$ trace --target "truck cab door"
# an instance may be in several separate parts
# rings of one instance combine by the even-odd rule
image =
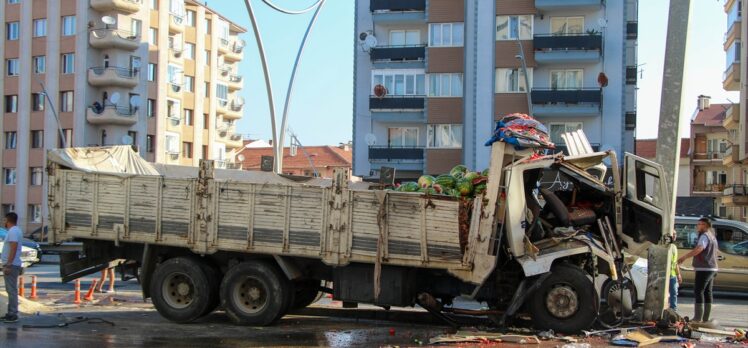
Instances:
[[[623,233],[629,237],[636,243],[643,243],[650,242],[656,244],[662,243],[663,237],[671,233],[671,212],[670,195],[667,191],[664,169],[661,165],[632,154],[626,153],[624,157],[624,178],[625,192],[623,200],[623,218],[622,225]]]

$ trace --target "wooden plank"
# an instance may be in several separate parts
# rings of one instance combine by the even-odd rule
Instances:
[[[248,214],[248,222],[247,220],[248,232],[247,243],[246,248],[251,249],[253,245],[254,229],[255,221],[254,223],[255,216],[255,212],[256,186],[254,185],[250,185],[249,190],[249,197],[248,202],[246,207]]]
[[[289,245],[290,222],[291,202],[290,195],[291,197],[292,190],[292,186],[287,186],[285,192],[286,194],[284,198],[284,206],[283,217],[285,217],[283,227],[283,236],[282,245],[284,251],[288,251]]]
[[[422,262],[426,263],[429,261],[428,250],[428,239],[426,227],[426,208],[427,200],[421,200],[421,211],[420,218],[421,224],[420,228],[421,242],[421,258]]]

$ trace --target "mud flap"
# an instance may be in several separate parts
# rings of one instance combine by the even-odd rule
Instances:
[[[667,246],[651,245],[648,250],[648,271],[647,286],[645,296],[643,320],[648,321],[658,321],[662,319],[663,313],[667,305],[667,301],[669,288],[669,266],[671,261],[669,251]]]

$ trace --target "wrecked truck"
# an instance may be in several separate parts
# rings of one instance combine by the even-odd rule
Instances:
[[[658,185],[664,173],[660,165],[630,154],[624,156],[622,174],[614,151],[565,156],[561,154],[542,156],[498,142],[492,145],[487,190],[465,205],[460,198],[386,190],[370,184],[349,182],[349,172],[339,169],[331,180],[282,176],[271,173],[215,169],[212,161],[202,161],[199,168],[146,163],[128,147],[70,148],[48,151],[48,199],[52,242],[82,241],[83,252],[62,253],[60,265],[62,281],[69,281],[118,263],[125,276],[138,277],[143,293],[166,320],[188,323],[221,308],[238,325],[271,325],[290,312],[312,304],[323,291],[350,307],[360,302],[385,307],[419,305],[445,320],[454,321],[457,315],[483,315],[505,326],[516,317],[531,317],[535,327],[573,332],[592,327],[612,293],[619,293],[627,266],[622,262],[624,249],[645,250],[648,245],[662,243],[670,230],[665,185]],[[458,296],[485,303],[486,310],[456,309],[452,301]],[[554,172],[568,184],[548,186],[540,180],[546,171]],[[606,161],[614,179],[610,187],[603,182]]]

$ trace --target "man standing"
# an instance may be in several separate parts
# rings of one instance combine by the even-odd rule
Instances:
[[[700,218],[697,224],[698,239],[694,248],[689,252],[678,259],[678,264],[682,263],[687,259],[693,257],[692,263],[695,273],[694,289],[695,303],[695,313],[693,320],[697,322],[707,322],[709,320],[713,298],[712,292],[713,282],[718,270],[717,261],[717,242],[713,232],[712,232],[710,219],[705,218]]]
[[[18,321],[18,278],[22,269],[21,255],[22,247],[22,232],[20,228],[16,226],[18,218],[16,213],[11,212],[5,215],[4,226],[8,231],[4,242],[1,259],[3,266],[3,273],[6,291],[8,296],[8,306],[6,315],[0,319],[4,322],[11,323]]]

